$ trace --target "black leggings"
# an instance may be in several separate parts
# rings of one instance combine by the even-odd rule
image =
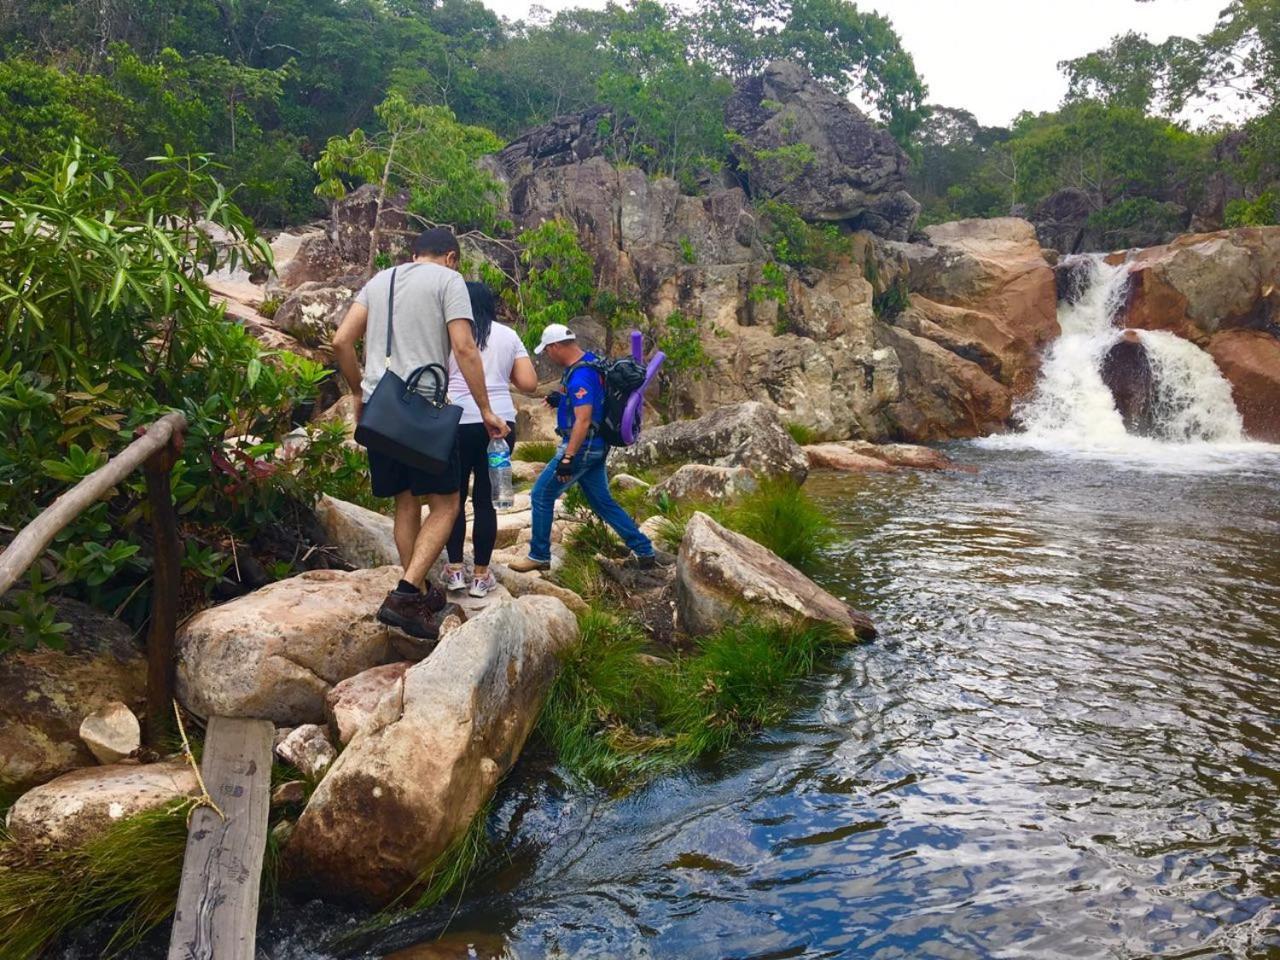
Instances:
[[[463,561],[463,547],[466,535],[466,521],[465,510],[469,485],[474,474],[474,487],[471,492],[474,509],[472,537],[475,565],[489,566],[497,536],[497,514],[492,501],[492,492],[488,469],[487,448],[490,441],[484,423],[459,425],[457,434],[461,473],[459,513],[447,545],[449,563],[460,565]],[[507,422],[511,431],[506,438],[509,448],[514,452],[515,438],[515,424]]]

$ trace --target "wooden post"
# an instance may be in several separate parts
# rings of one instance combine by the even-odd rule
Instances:
[[[148,663],[146,695],[145,742],[152,748],[160,748],[171,727],[170,705],[174,694],[174,655],[181,573],[181,561],[176,514],[172,498],[170,476],[182,448],[182,433],[175,432],[166,447],[151,455],[143,466],[151,518],[154,550],[151,613],[146,644]]]
[[[274,728],[270,721],[237,719],[215,716],[208,723],[201,769],[207,790],[226,818],[208,806],[196,808],[191,817],[182,876],[168,954],[169,960],[254,960],[260,879],[267,835]]]

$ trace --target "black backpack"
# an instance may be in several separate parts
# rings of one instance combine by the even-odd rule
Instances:
[[[594,370],[600,376],[604,389],[605,397],[603,411],[593,411],[593,432],[612,447],[627,446],[628,442],[623,435],[623,422],[627,405],[635,393],[644,386],[646,378],[646,368],[629,356],[612,359],[597,359],[580,361],[566,369],[561,382],[567,386],[570,376],[577,370],[584,367]],[[643,404],[638,404],[631,425],[632,443],[638,435]]]

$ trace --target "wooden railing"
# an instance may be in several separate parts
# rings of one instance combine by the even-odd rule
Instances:
[[[148,662],[145,731],[145,742],[155,747],[168,728],[174,684],[174,646],[177,621],[181,561],[176,518],[169,475],[181,450],[187,422],[182,413],[171,413],[152,423],[143,433],[120,453],[62,495],[17,534],[0,556],[0,596],[4,595],[40,557],[62,530],[141,466],[145,478],[154,542],[153,580],[150,622],[146,644]]]

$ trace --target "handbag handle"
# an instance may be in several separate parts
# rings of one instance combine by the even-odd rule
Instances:
[[[389,287],[386,344],[386,367],[390,369],[393,347],[393,323],[396,279],[397,268],[392,268]]]
[[[406,382],[406,398],[410,394],[418,391],[420,380],[425,373],[430,372],[435,380],[434,396],[426,396],[427,400],[438,407],[443,407],[447,401],[447,392],[448,376],[443,366],[437,363],[432,363],[417,368],[411,373]]]

